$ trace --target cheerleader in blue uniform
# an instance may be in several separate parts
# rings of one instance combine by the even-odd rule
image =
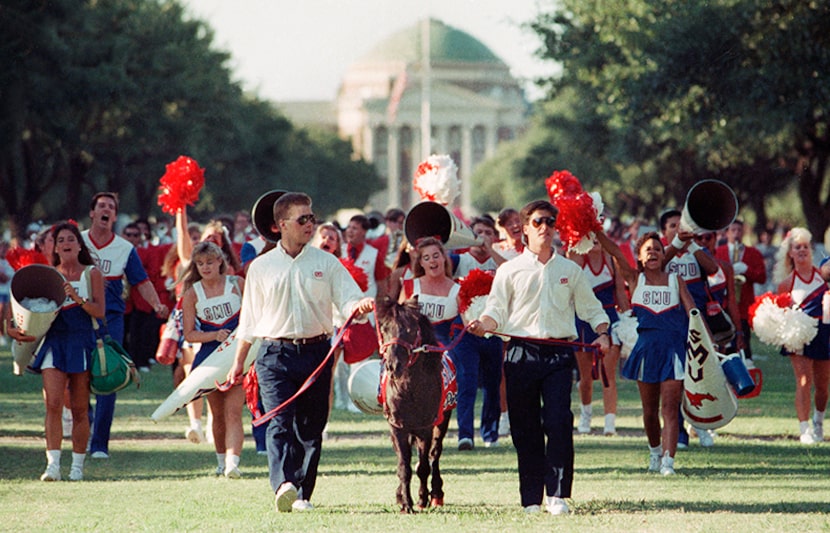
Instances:
[[[613,325],[619,321],[618,309],[623,312],[630,308],[624,280],[610,255],[604,252],[598,241],[593,247],[586,255],[570,254],[567,256],[581,266],[610,321],[612,335],[610,349],[597,361],[593,353],[582,351],[575,352],[579,373],[579,390],[581,401],[581,409],[580,420],[577,427],[579,433],[585,434],[590,433],[592,412],[593,374],[594,364],[603,374],[603,405],[605,416],[604,435],[616,435],[615,426],[617,399],[616,370],[620,355],[620,343],[614,332]],[[596,340],[597,336],[588,323],[576,318],[576,324],[580,342],[590,344]]]
[[[639,274],[628,266],[618,246],[600,232],[598,237],[604,248],[613,254],[630,288],[632,309],[638,320],[638,339],[622,370],[622,376],[637,381],[643,409],[643,420],[650,451],[649,471],[670,475],[674,474],[674,460],[679,432],[678,415],[682,399],[686,343],[688,328],[688,314],[694,307],[694,302],[679,274],[666,272],[663,268],[665,257],[664,247],[657,232],[643,235],[637,243],[636,252]],[[662,415],[662,431],[660,420]]]
[[[804,444],[812,444],[823,441],[823,424],[828,398],[828,384],[830,380],[830,325],[822,319],[822,300],[829,287],[813,264],[811,233],[803,228],[793,228],[784,239],[777,254],[777,262],[774,273],[774,279],[779,280],[778,293],[789,293],[794,303],[806,314],[819,319],[817,336],[803,348],[802,353],[785,353],[790,359],[796,379],[795,405],[800,427],[800,441]],[[813,427],[809,424],[810,401],[811,387],[815,387]]]
[[[183,324],[184,335],[187,342],[202,343],[191,368],[197,368],[236,329],[239,319],[243,286],[243,279],[226,274],[228,265],[222,250],[211,241],[202,241],[193,248],[191,261],[184,274],[185,293],[182,298]],[[245,400],[245,393],[240,383],[225,391],[215,391],[206,396],[213,415],[212,429],[218,465],[215,473],[235,480],[240,477],[239,464],[244,437],[242,421],[242,411]]]
[[[52,235],[54,240],[53,263],[66,280],[64,287],[66,298],[39,349],[31,368],[41,373],[43,381],[43,393],[46,406],[45,426],[47,466],[41,478],[44,482],[61,480],[60,463],[62,432],[61,420],[65,394],[68,386],[73,425],[71,438],[73,451],[69,479],[75,481],[83,480],[83,468],[90,427],[88,414],[90,394],[90,357],[97,348],[91,318],[103,318],[105,307],[104,282],[102,273],[93,266],[94,262],[77,226],[71,223],[60,223],[53,228]],[[10,326],[9,334],[18,341],[27,342],[35,340],[23,331]],[[85,275],[87,267],[91,271]]]

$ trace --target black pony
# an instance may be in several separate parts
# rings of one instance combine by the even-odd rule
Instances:
[[[444,494],[439,462],[452,410],[443,408],[442,374],[443,368],[442,351],[425,351],[424,347],[435,347],[436,339],[432,326],[427,318],[420,313],[417,296],[408,300],[402,305],[388,299],[378,305],[377,318],[382,339],[380,353],[383,359],[386,376],[384,383],[385,399],[383,410],[390,426],[391,439],[398,458],[397,474],[400,482],[395,496],[402,513],[413,513],[413,502],[410,489],[412,474],[411,462],[413,446],[417,447],[418,459],[416,470],[420,483],[418,494],[418,507],[424,509],[430,505],[442,507]],[[431,491],[427,487],[430,471],[432,475]]]

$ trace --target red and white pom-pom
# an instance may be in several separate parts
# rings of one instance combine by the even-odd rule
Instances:
[[[204,169],[199,167],[198,163],[192,158],[185,156],[181,156],[176,160],[166,165],[166,172],[160,179],[160,183],[158,203],[164,212],[174,215],[187,205],[194,205],[198,198],[199,193],[204,185]]]
[[[37,264],[50,265],[50,263],[44,254],[38,251],[15,246],[15,247],[8,249],[5,258],[13,270],[17,271],[26,266],[33,264]]]
[[[419,164],[414,177],[413,187],[423,200],[433,201],[446,205],[451,204],[460,193],[460,183],[457,176],[458,169],[452,158],[448,155],[430,155],[427,159]]]
[[[814,339],[818,330],[818,319],[808,315],[793,303],[791,295],[787,292],[776,296],[768,292],[758,298],[749,310],[750,324],[761,342],[775,346],[782,346],[789,352],[800,352],[804,346]]]
[[[818,319],[810,316],[805,313],[799,308],[789,308],[785,310],[785,318],[782,324],[780,340],[782,345],[788,352],[799,353],[803,350],[804,346],[810,343],[816,337],[818,330]]]
[[[460,282],[458,298],[459,302],[459,312],[464,313],[471,304],[473,299],[479,296],[484,296],[488,295],[491,289],[494,276],[492,273],[479,269],[473,269]]]
[[[340,258],[340,261],[357,284],[361,291],[365,292],[368,288],[368,276],[361,268],[356,265],[351,258]]]
[[[638,339],[639,335],[637,330],[638,326],[638,320],[631,309],[619,314],[619,320],[612,325],[621,344],[621,356],[626,359],[630,354]]]
[[[594,197],[583,190],[579,180],[568,171],[554,171],[545,183],[551,202],[559,211],[556,224],[556,228],[565,247],[577,253],[587,253],[593,246],[593,233],[602,229],[599,217],[601,213],[597,208]],[[597,194],[600,210],[602,203]]]
[[[487,295],[481,295],[473,298],[467,306],[465,311],[461,312],[462,318],[465,323],[469,323],[473,320],[477,320],[482,316],[486,306],[487,299]]]

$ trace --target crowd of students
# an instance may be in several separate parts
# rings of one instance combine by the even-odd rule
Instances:
[[[261,406],[268,411],[285,400],[328,350],[332,335],[354,309],[366,314],[378,297],[403,301],[417,294],[421,310],[434,325],[439,341],[448,346],[463,335],[449,352],[458,372],[457,449],[474,451],[478,437],[485,448],[499,445],[499,438],[510,434],[517,451],[522,506],[529,512],[567,513],[573,478],[573,416],[569,402],[574,374],[579,383],[578,435],[592,433],[594,381],[602,381],[603,435],[616,435],[616,375],[638,382],[649,452],[647,470],[673,475],[675,452],[689,445],[687,427],[680,412],[689,311],[716,300],[732,317],[737,334],[720,348],[744,352],[748,366],[753,364],[748,313],[758,291],[769,287],[770,259],[776,257],[776,292],[789,292],[806,313],[821,319],[821,298],[827,289],[826,275],[813,264],[812,237],[803,228],[790,229],[777,252],[769,240],[754,247],[743,244],[745,225],[738,219],[722,232],[691,232],[680,227],[681,212],[671,209],[660,214],[658,234],[636,221],[626,229],[608,225],[586,255],[562,249],[554,228],[559,211],[545,200],[472,219],[468,225],[479,241],[465,249],[447,250],[439,239],[428,236],[410,244],[403,235],[405,212],[394,207],[383,216],[354,215],[345,226],[316,220],[309,197],[299,193],[274,195],[263,214],[241,212],[200,226],[190,223],[185,209],[175,215],[176,240],[156,243],[148,221],[129,222],[117,236],[118,196],[101,192],[92,198],[87,231],[70,222],[55,223],[34,242],[66,279],[66,299],[31,368],[43,376],[47,465],[41,480],[59,481],[61,436],[72,438],[71,480],[83,479],[84,456],[107,459],[116,394],[98,396],[94,413],[90,410],[89,359],[95,337],[89,320],[104,320],[111,336],[124,342],[140,370],[148,372],[158,346],[160,325],[177,320],[183,336],[173,374],[177,385],[237,328],[240,347],[229,379],[232,386],[207,395],[210,423],[202,424],[202,401],[191,402],[186,437],[194,443],[213,441],[217,459],[216,475],[239,479],[243,434],[242,361],[256,338],[264,341],[255,366],[261,382]],[[297,406],[254,432],[257,451],[268,456],[271,483],[279,511],[310,510],[325,425],[331,408],[353,408],[345,387],[350,367],[341,360],[331,366]],[[801,443],[821,442],[830,375],[829,325],[821,323],[818,337],[800,353],[788,353],[796,376],[796,407]],[[494,274],[493,288],[482,316],[465,322],[459,312],[459,285],[474,269]],[[616,328],[620,314],[629,311],[637,317],[639,338],[623,362]],[[366,274],[366,290],[358,289],[337,259],[346,258]],[[702,446],[714,446],[714,432],[693,427]],[[30,339],[8,317],[7,330],[16,341]],[[476,435],[475,405],[479,388],[483,394]],[[0,270],[0,284],[9,275]]]

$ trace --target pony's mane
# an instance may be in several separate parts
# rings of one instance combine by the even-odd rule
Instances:
[[[382,326],[389,321],[393,321],[398,324],[408,324],[414,321],[418,323],[422,338],[423,343],[433,345],[437,342],[435,336],[432,326],[428,318],[421,314],[419,309],[417,296],[407,300],[402,304],[388,297],[384,297],[377,302],[377,307],[378,313],[377,318]]]

